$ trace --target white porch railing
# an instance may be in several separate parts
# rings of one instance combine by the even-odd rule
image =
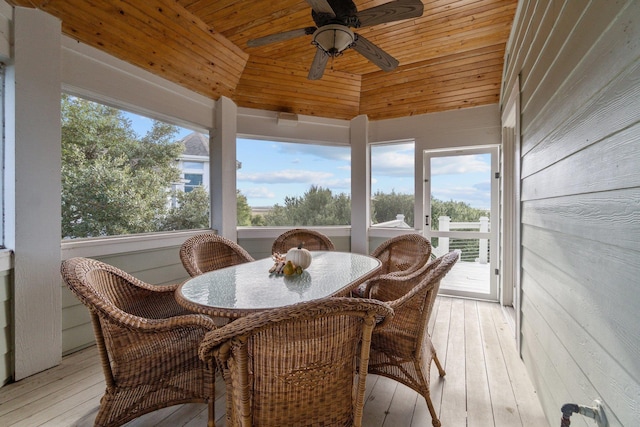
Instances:
[[[442,232],[456,230],[469,230],[483,232],[489,232],[489,218],[484,216],[479,218],[479,221],[475,222],[451,222],[450,217],[446,216],[440,216],[438,224],[438,231]],[[479,238],[479,244],[478,257],[476,261],[482,264],[486,264],[489,259],[489,241],[485,238]],[[456,247],[450,248],[450,237],[438,237],[438,246],[432,250],[439,256],[446,253],[451,249],[462,249]]]

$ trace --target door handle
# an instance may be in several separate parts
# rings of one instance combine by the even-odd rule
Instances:
[[[429,226],[429,215],[425,215],[425,225],[428,226]]]

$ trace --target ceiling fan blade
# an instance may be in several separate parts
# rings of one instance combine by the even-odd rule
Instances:
[[[330,5],[327,0],[306,0],[306,1],[316,13],[323,13],[328,14],[335,17],[335,13]]]
[[[421,0],[397,0],[358,12],[357,15],[361,27],[376,25],[384,23],[418,17],[422,16],[423,12],[424,6]]]
[[[301,36],[313,34],[316,29],[315,27],[305,27],[307,28],[302,28],[274,34],[250,40],[246,43],[248,47],[257,47],[272,43],[284,41]]]
[[[391,71],[397,67],[399,63],[397,60],[380,48],[359,34],[356,34],[356,39],[352,47],[356,51],[385,71]]]
[[[320,79],[323,75],[326,65],[328,61],[329,57],[323,50],[317,47],[316,53],[308,74],[308,80],[316,80]]]

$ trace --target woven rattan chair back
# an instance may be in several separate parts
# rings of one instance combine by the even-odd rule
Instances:
[[[178,305],[174,298],[177,285],[156,286],[147,284],[112,266],[95,260],[77,257],[64,261],[60,267],[63,280],[80,301],[89,309],[106,383],[106,391],[100,402],[100,407],[95,420],[95,426],[119,426],[143,414],[172,405],[193,402],[209,403],[209,414],[213,420],[213,391],[211,387],[214,370],[198,358],[198,346],[206,332],[216,329],[213,321],[205,315],[189,313]]]
[[[272,253],[277,253],[284,254],[290,249],[298,246],[302,243],[304,248],[311,251],[315,250],[330,251],[336,250],[332,242],[329,237],[317,231],[308,229],[293,229],[285,232],[275,239],[272,245]]]
[[[194,277],[213,270],[255,260],[249,253],[236,243],[222,236],[211,233],[203,233],[188,238],[181,246],[179,253],[182,264],[190,276]]]
[[[365,296],[388,302],[395,314],[391,320],[375,330],[372,337],[372,343],[368,368],[369,373],[386,376],[402,383],[418,392],[424,397],[431,415],[433,427],[441,425],[430,397],[430,372],[431,362],[434,361],[439,371],[440,376],[444,376],[445,372],[439,361],[427,329],[429,320],[442,278],[449,272],[459,258],[459,253],[454,251],[446,254],[427,264],[422,268],[409,275],[400,277],[389,275],[373,279],[368,284]]]
[[[393,273],[399,275],[410,274],[426,264],[430,259],[432,247],[428,239],[418,234],[405,234],[388,239],[384,242],[373,251],[371,255],[379,259],[382,263],[382,267],[379,274],[386,274]]]
[[[377,317],[389,317],[393,313],[387,304],[372,300],[345,298],[327,298],[253,314],[236,320],[206,336],[200,348],[200,355],[205,361],[215,357],[227,385],[227,427],[248,426],[271,427],[296,426],[361,426],[370,338]],[[356,373],[357,360],[364,369],[358,376]]]

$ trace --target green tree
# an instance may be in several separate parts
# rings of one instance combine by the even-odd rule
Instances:
[[[191,191],[186,193],[180,190],[176,190],[172,194],[176,201],[176,207],[171,208],[168,213],[167,218],[163,225],[163,230],[179,230],[205,228],[209,228],[209,205],[210,207],[209,193],[202,187],[196,187]],[[251,215],[251,209],[247,202],[247,198],[237,189],[237,225],[242,226],[252,225],[253,219]]]
[[[319,186],[311,186],[309,190],[305,192],[303,196],[285,197],[284,206],[276,204],[271,211],[264,216],[265,225],[272,226],[303,226],[326,225],[349,225],[351,217],[350,197],[343,193],[337,195],[333,195],[331,189],[325,189]]]
[[[237,226],[248,226],[252,225],[251,207],[248,204],[246,196],[241,193],[240,190],[236,190],[237,192]]]
[[[251,226],[266,226],[266,222],[264,216],[259,214],[255,215],[252,215],[251,220]]]
[[[442,201],[431,197],[431,214],[433,219],[432,223],[433,227],[437,228],[438,218],[441,216],[449,216],[452,222],[477,222],[481,216],[485,216],[489,217],[489,212],[485,210],[471,207],[470,205],[464,202],[451,200],[449,201]]]
[[[414,195],[397,193],[393,189],[391,193],[384,193],[377,190],[372,199],[372,220],[374,224],[388,221],[395,220],[398,214],[403,214],[405,218],[404,221],[410,226],[414,226],[414,212],[415,200]]]
[[[175,190],[172,194],[176,201],[176,206],[169,209],[165,220],[162,226],[162,230],[180,230],[209,228],[209,193],[202,187],[195,187],[189,192],[185,192],[181,190]]]
[[[155,120],[151,130],[141,138],[137,137],[130,122],[120,110],[63,94],[61,103],[62,115],[62,238],[90,237],[158,231],[171,224],[175,224],[177,212],[172,212],[171,221],[167,215],[168,189],[179,179],[180,173],[175,161],[184,150],[182,145],[173,141],[178,128]]]

